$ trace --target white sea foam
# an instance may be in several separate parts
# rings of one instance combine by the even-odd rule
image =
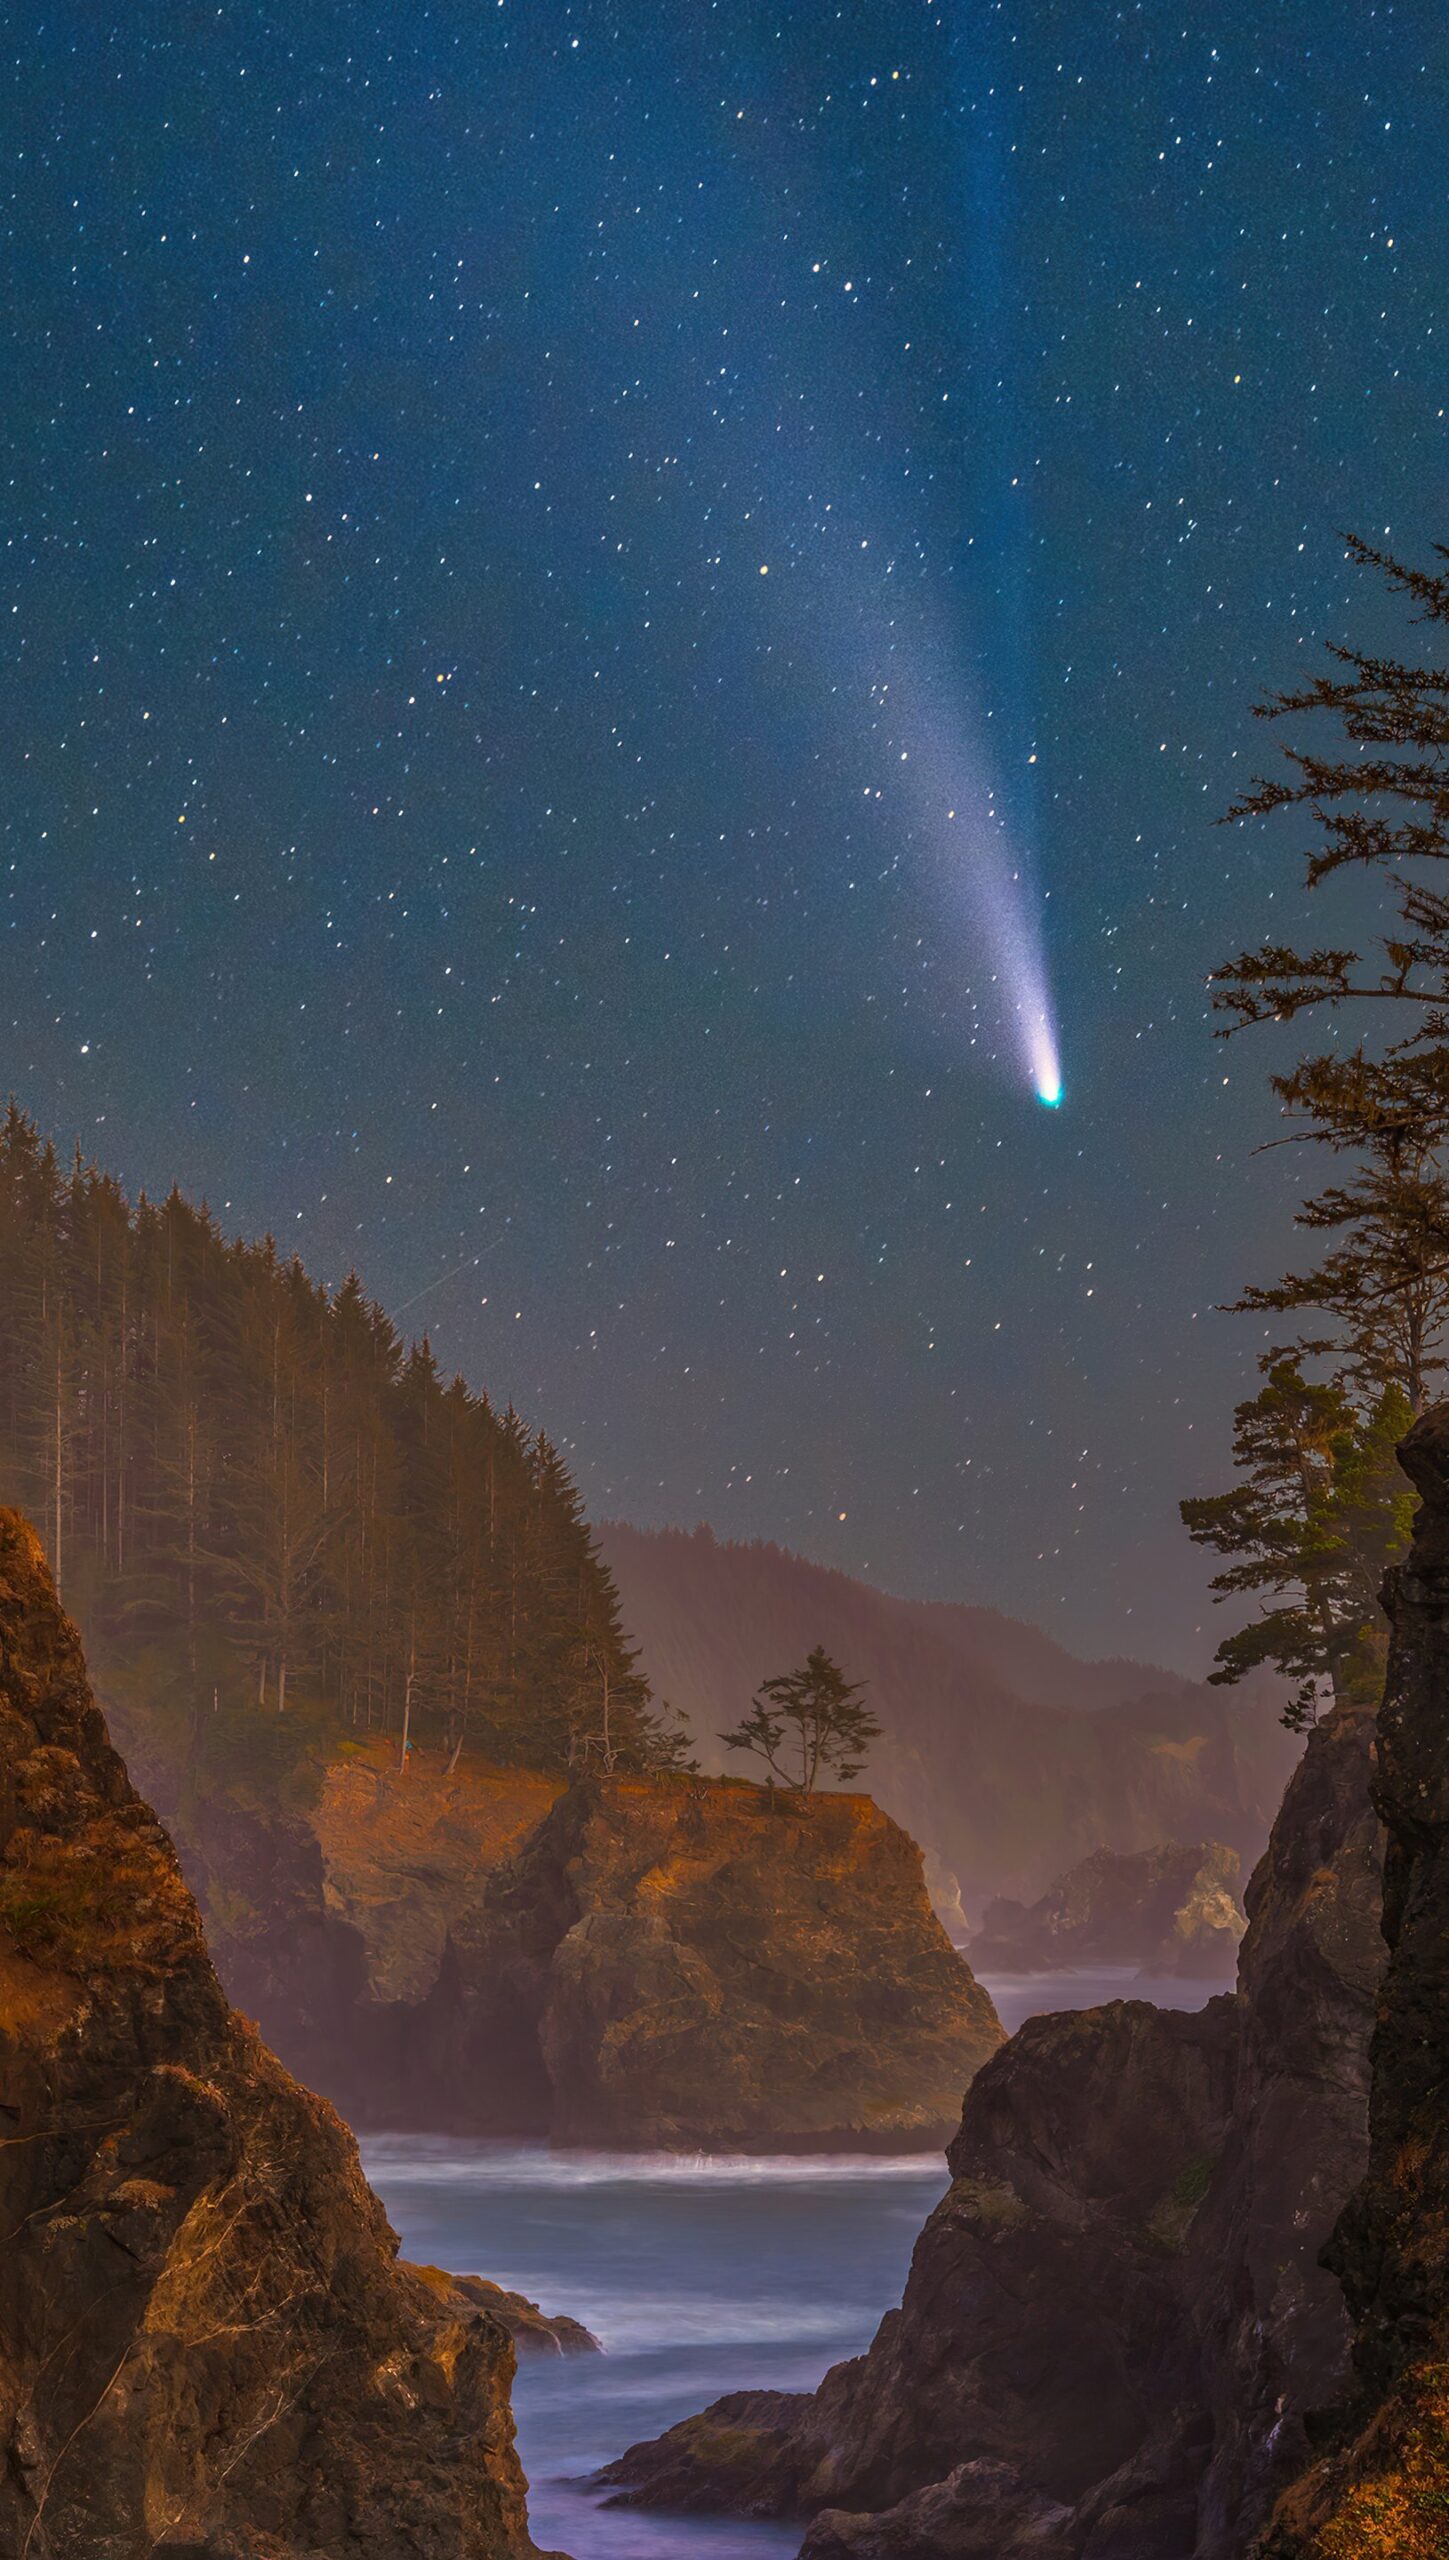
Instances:
[[[754,2186],[781,2184],[805,2186],[884,2180],[945,2181],[938,2154],[688,2154],[575,2150],[436,2136],[376,2134],[361,2140],[363,2165],[374,2182],[390,2190],[418,2186],[553,2190],[607,2186]]]
[[[857,2339],[861,2320],[855,2304],[802,2303],[798,2298],[753,2299],[714,2294],[634,2296],[624,2303],[585,2292],[571,2296],[570,2309],[595,2334],[606,2354],[631,2356],[658,2350],[758,2346],[763,2350],[788,2344],[803,2351],[816,2346],[831,2359],[843,2343]],[[527,2293],[528,2285],[519,2277],[514,2288]],[[597,2377],[596,2387],[608,2388],[607,2377]]]

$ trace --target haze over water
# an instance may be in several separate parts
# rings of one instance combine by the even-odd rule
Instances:
[[[811,2389],[831,2364],[865,2348],[883,2312],[900,2298],[917,2232],[947,2183],[940,2156],[709,2158],[551,2151],[545,2147],[413,2135],[374,2137],[363,2144],[364,2163],[412,2259],[487,2276],[587,2325],[602,2340],[605,2355],[521,2360],[514,2401],[535,2541],[582,2560],[757,2560],[798,2551],[800,2526],[656,2515],[605,2506],[586,2483],[603,2462],[729,2391],[750,2387]],[[1222,1986],[1142,1981],[1125,1970],[991,1983],[1007,2029],[1046,2006],[1082,2006],[1126,1995],[1195,2009]]]

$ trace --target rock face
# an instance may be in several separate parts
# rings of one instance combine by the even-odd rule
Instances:
[[[395,1747],[381,1743],[351,1751],[328,1767],[313,1818],[326,1911],[334,1927],[347,1931],[362,1951],[367,1996],[381,2002],[419,2002],[435,1984],[449,1939],[473,1924],[487,1880],[523,1848],[564,1790],[563,1778],[528,1770],[494,1768],[463,1757],[450,1769],[447,1755],[415,1751],[400,1776]]]
[[[1250,1869],[1260,1855],[1299,1746],[1278,1724],[1277,1694],[1266,1676],[1234,1691],[1191,1681],[1149,1663],[1079,1660],[1036,1630],[988,1608],[906,1601],[770,1545],[721,1542],[707,1530],[650,1532],[609,1522],[599,1532],[626,1622],[654,1688],[686,1716],[703,1768],[716,1771],[737,1766],[718,1741],[764,1677],[800,1660],[817,1641],[861,1680],[884,1730],[870,1757],[871,1793],[925,1850],[938,1907],[953,1930],[958,1890],[974,1925],[993,1894],[1033,1901],[1059,1876],[1099,1847],[1134,1852],[1167,1840],[1227,1842]]]
[[[810,2560],[893,2560],[1240,2560],[1281,2485],[1305,2459],[1304,2417],[1340,2383],[1348,2344],[1342,2305],[1316,2255],[1366,2156],[1367,2042],[1380,1957],[1376,1828],[1368,1799],[1371,1718],[1338,1714],[1312,1737],[1251,1887],[1239,1989],[1192,2015],[1130,2002],[1032,2020],[975,2078],[948,2158],[953,2184],[920,2235],[902,2307],[887,2314],[867,2355],[837,2367],[813,2395],[735,2395],[624,2458],[604,2475],[628,2501],[812,2517]]]
[[[974,1966],[982,1972],[1034,1973],[1093,1963],[1133,1963],[1150,1972],[1200,1978],[1231,1977],[1246,1924],[1237,1896],[1242,1864],[1236,1852],[1220,1843],[1187,1847],[1171,1843],[1132,1854],[1100,1849],[1061,1878],[1031,1907],[999,1897],[988,1904],[970,1951]]]
[[[1203,2343],[1203,2400],[1212,2431],[1200,2495],[1199,2560],[1236,2560],[1278,2491],[1308,2457],[1307,2421],[1340,2391],[1347,2364],[1348,2326],[1339,2290],[1319,2260],[1324,2241],[1366,2158],[1370,2038],[1385,1959],[1382,1931],[1382,1832],[1370,1801],[1376,1727],[1371,1711],[1343,1707],[1314,1733],[1245,1898],[1250,1923],[1239,1964],[1240,2055],[1230,2132],[1193,2235],[1192,2305]]]
[[[511,2085],[534,2088],[554,2140],[639,2147],[742,2149],[930,2146],[957,2113],[956,2091],[1002,2040],[994,2010],[929,1908],[917,1848],[865,1796],[823,1796],[806,1808],[750,1785],[610,1777],[573,1785],[492,1885],[474,1927],[458,1929],[453,1965],[434,1998],[434,2027],[469,2086],[487,2093],[507,2052]]]
[[[520,2560],[531,2552],[509,2408],[512,2349],[500,2326],[446,2278],[407,2268],[337,2115],[294,2083],[224,1998],[164,1831],[131,1786],[89,1694],[77,1636],[59,1611],[36,1539],[16,1512],[0,1511],[0,2550],[36,2560],[136,2560],[148,2553],[231,2560]]]
[[[1449,1404],[1440,1403],[1417,1421],[1400,1450],[1401,1462],[1422,1499],[1410,1555],[1385,1586],[1392,1636],[1379,1738],[1376,1800],[1387,1827],[1383,1928],[1391,1951],[1372,2049],[1371,2148],[1366,2177],[1340,2220],[1328,2255],[1340,2275],[1354,2321],[1354,2386],[1342,2406],[1334,2448],[1290,2489],[1263,2544],[1265,2560],[1440,2560],[1449,2547],[1449,1942]]]
[[[233,1791],[217,1796],[175,1795],[172,1773],[153,1766],[149,1752],[132,1750],[133,1736],[122,1727],[115,1736],[166,1824],[202,1914],[209,1952],[231,2001],[247,2016],[258,2020],[277,2058],[313,2087],[332,2092],[350,2050],[342,2022],[358,2017],[371,1996],[364,1939],[329,1904],[323,1855],[316,1830],[305,1814]]]
[[[739,1780],[604,1778],[577,1783],[415,1754],[400,1775],[394,1753],[375,1747],[332,1767],[310,1816],[230,1821],[227,1806],[182,1808],[182,1845],[229,1990],[251,2004],[275,2049],[359,2125],[677,2148],[936,2147],[956,2121],[964,2082],[1002,2039],[993,2007],[932,1911],[916,1846],[865,1797],[832,1793],[801,1805]]]
[[[1003,2507],[1056,2510],[1044,2549],[1055,2559],[1077,2547],[1070,2531],[1079,2502],[1148,2445],[1155,2416],[1190,2389],[1190,2349],[1177,2298],[1184,2236],[1227,2123],[1235,2058],[1231,2001],[1196,2015],[1158,2011],[1139,2002],[1028,2023],[978,2078],[948,2156],[953,2184],[920,2235],[902,2308],[887,2315],[867,2356],[834,2368],[817,2393],[773,2414],[751,2409],[740,2394],[662,2439],[657,2477],[649,2447],[630,2454],[606,2476],[650,2503],[675,2503],[690,2471],[713,2473],[719,2431],[732,2431],[730,2505],[829,2518],[816,2539],[825,2551],[846,2538],[845,2515],[875,2518],[865,2550],[918,2547],[922,2501],[967,2467],[951,2496],[953,2528],[997,2529]],[[991,2494],[980,2519],[961,2516],[962,2497],[987,2483]],[[1180,2539],[1162,2546],[1179,2560],[1182,2499],[1174,2497],[1170,2522]]]

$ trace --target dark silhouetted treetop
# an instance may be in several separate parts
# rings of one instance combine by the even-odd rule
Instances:
[[[1284,1721],[1295,1728],[1312,1723],[1325,1696],[1374,1704],[1382,1684],[1387,1632],[1378,1601],[1384,1573],[1406,1551],[1414,1502],[1396,1465],[1395,1450],[1413,1418],[1401,1388],[1386,1385],[1367,1407],[1338,1382],[1307,1379],[1297,1355],[1268,1356],[1261,1364],[1265,1383],[1234,1414],[1233,1455],[1239,1481],[1226,1493],[1184,1501],[1180,1511],[1191,1538],[1230,1560],[1211,1582],[1218,1598],[1268,1594],[1270,1605],[1220,1644],[1212,1681],[1231,1685],[1264,1663],[1278,1668],[1292,1684]]]
[[[1449,898],[1431,868],[1449,856],[1449,668],[1334,647],[1329,652],[1339,672],[1318,674],[1306,687],[1272,697],[1256,708],[1263,719],[1324,713],[1339,724],[1348,753],[1316,753],[1295,746],[1285,750],[1290,775],[1259,779],[1227,814],[1239,821],[1288,809],[1303,809],[1315,832],[1303,855],[1304,877],[1310,890],[1347,867],[1375,873],[1386,889],[1395,919],[1363,955],[1357,948],[1269,946],[1241,954],[1213,977],[1214,1002],[1238,1024],[1290,1018],[1308,1007],[1366,1000],[1413,1008],[1408,1029],[1393,1033],[1396,1048],[1440,1049],[1449,1041]],[[1449,624],[1449,569],[1418,570],[1350,536],[1348,554],[1361,566],[1374,568],[1433,625]],[[1449,547],[1435,546],[1437,560],[1449,562]]]
[[[1289,749],[1290,779],[1259,782],[1229,815],[1239,819],[1303,807],[1318,833],[1304,864],[1309,891],[1350,865],[1370,873],[1393,913],[1368,963],[1355,951],[1270,946],[1232,962],[1211,983],[1231,1028],[1372,998],[1415,1007],[1408,1027],[1391,1011],[1376,1052],[1331,1048],[1270,1079],[1288,1125],[1285,1139],[1326,1147],[1344,1169],[1302,1204],[1296,1222],[1322,1245],[1315,1263],[1243,1292],[1238,1311],[1309,1318],[1305,1331],[1261,1355],[1264,1386],[1236,1411],[1233,1453],[1240,1480],[1231,1492],[1182,1504],[1189,1534],[1230,1560],[1211,1586],[1219,1597],[1264,1594],[1263,1612],[1218,1647],[1216,1680],[1234,1680],[1261,1662],[1275,1663],[1294,1683],[1287,1722],[1309,1722],[1326,1695],[1372,1700],[1381,1681],[1386,1633],[1377,1598],[1384,1570],[1405,1551],[1411,1505],[1393,1465],[1394,1444],[1425,1405],[1444,1369],[1449,1310],[1449,900],[1422,869],[1449,854],[1449,671],[1338,648],[1331,653],[1341,671],[1261,706],[1263,716],[1325,712],[1339,720],[1348,751],[1336,758]],[[1433,623],[1449,622],[1449,573],[1415,571],[1356,541],[1350,556],[1379,571]]]
[[[844,1782],[858,1775],[881,1728],[873,1713],[861,1703],[865,1684],[847,1682],[843,1672],[820,1645],[814,1646],[799,1670],[765,1680],[756,1693],[749,1713],[738,1726],[720,1736],[728,1748],[749,1753],[763,1761],[773,1782],[808,1795],[825,1775]]]
[[[1329,1326],[1322,1340],[1298,1342],[1299,1353],[1333,1354],[1341,1376],[1370,1408],[1385,1385],[1400,1389],[1412,1416],[1422,1411],[1445,1364],[1443,1345],[1449,1317],[1449,1182],[1443,1160],[1449,1105],[1423,1057],[1374,1065],[1359,1051],[1350,1056],[1309,1059],[1272,1082],[1291,1124],[1290,1134],[1356,1160],[1343,1177],[1309,1197],[1295,1215],[1298,1226],[1327,1241],[1318,1263],[1266,1286],[1251,1286],[1235,1304],[1235,1312],[1311,1313]]]

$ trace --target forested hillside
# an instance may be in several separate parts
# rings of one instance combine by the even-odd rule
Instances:
[[[545,1437],[438,1370],[426,1341],[407,1346],[353,1276],[331,1294],[273,1245],[225,1239],[208,1212],[178,1196],[131,1206],[114,1180],[78,1158],[68,1170],[13,1103],[0,1133],[0,1495],[37,1521],[63,1591],[112,1695],[144,1698],[150,1745],[168,1722],[190,1758],[281,1769],[320,1725],[371,1730],[547,1767],[585,1758],[645,1766],[670,1756],[621,1632],[616,1598],[565,1465]]]

